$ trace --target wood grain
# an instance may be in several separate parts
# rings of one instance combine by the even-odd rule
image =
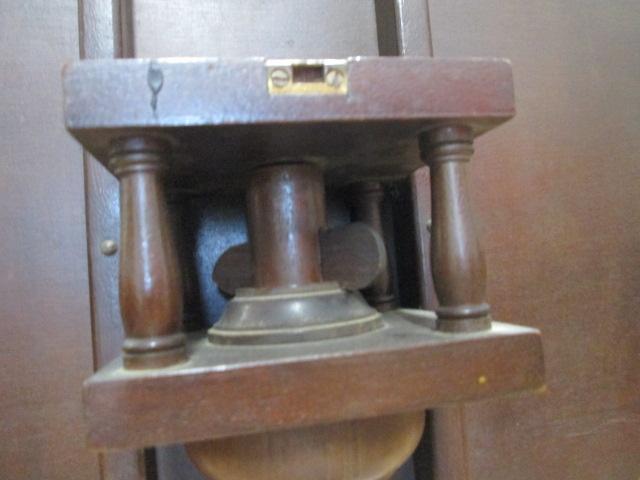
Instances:
[[[639,34],[640,6],[634,1],[607,3],[588,1],[489,2],[457,1],[430,2],[434,51],[437,56],[498,55],[512,58],[518,113],[515,120],[493,134],[478,141],[470,179],[487,257],[489,294],[495,318],[506,321],[518,319],[542,330],[547,366],[548,394],[516,400],[493,400],[464,408],[468,469],[466,477],[451,477],[444,471],[436,478],[521,479],[635,480],[640,472],[639,383],[640,324],[636,320],[639,309],[640,235],[640,136],[640,70]]]
[[[91,297],[93,334],[93,349],[96,369],[103,366],[121,354],[124,335],[118,297],[118,274],[119,254],[105,256],[100,249],[102,241],[119,239],[120,216],[118,206],[118,181],[94,158],[85,151],[85,175],[88,248],[90,252]],[[147,479],[146,474],[147,470],[144,453],[140,451],[100,454],[103,480],[130,480]]]
[[[306,2],[302,9],[299,0],[282,0],[267,2],[260,0],[218,0],[214,2],[207,0],[133,0],[130,7],[132,28],[132,53],[137,57],[187,56],[260,57],[285,58],[341,58],[353,55],[373,55],[377,54],[376,21],[372,0],[324,0],[320,2]]]
[[[190,362],[169,369],[149,371],[123,371],[121,363],[117,361],[104,368],[85,383],[84,392],[90,443],[96,448],[119,449],[202,440],[328,423],[422,409],[444,404],[473,400],[540,387],[544,376],[539,334],[536,330],[495,323],[491,331],[455,335],[432,331],[435,316],[417,312],[385,313],[386,327],[366,334],[320,342],[264,346],[214,346],[205,339],[194,338],[190,345]]]
[[[61,120],[62,98],[59,79],[61,64],[78,58],[77,1],[58,0],[54,1],[2,2],[0,20],[0,105],[0,204],[0,272],[0,336],[2,343],[0,350],[1,413],[0,476],[9,479],[95,480],[100,477],[97,457],[85,449],[80,386],[93,368],[84,207],[82,151],[64,130]]]
[[[255,287],[268,289],[285,286],[302,286],[323,281],[322,275],[319,236],[321,218],[325,218],[325,205],[317,202],[318,190],[324,190],[322,170],[315,165],[304,163],[292,163],[265,166],[252,172],[247,188],[247,220],[254,273]]]
[[[133,0],[128,2],[114,1],[115,15],[123,20],[115,30],[121,55],[149,57],[194,55],[227,57],[245,55],[298,58],[302,57],[337,58],[349,55],[371,55],[376,53],[376,31],[372,4],[358,0],[325,0],[299,8],[299,0],[280,0],[276,2],[227,0],[212,2],[208,0],[165,0],[159,1]],[[198,273],[197,295],[202,303],[203,321],[209,325],[218,318],[226,301],[210,280],[211,268],[220,254],[232,244],[246,242],[242,200],[219,197],[196,197],[188,201],[189,219],[193,228],[193,254],[191,260]],[[96,177],[94,220],[96,227],[94,269],[96,327],[101,340],[97,342],[105,360],[113,358],[112,353],[120,348],[122,336],[119,320],[116,279],[117,258],[101,256],[98,247],[102,235],[117,238],[118,218],[112,207],[117,206],[117,185],[104,169],[92,161],[89,166]],[[182,446],[159,449],[159,477],[165,479],[202,479],[185,455]],[[332,202],[334,216],[343,221],[343,207],[337,202]],[[91,3],[113,3],[109,0],[92,0]],[[95,18],[103,27],[101,14]],[[335,33],[327,36],[328,28]]]
[[[444,331],[461,331],[490,328],[489,306],[486,300],[486,267],[484,254],[475,230],[475,222],[467,185],[466,170],[473,151],[471,130],[463,126],[445,126],[431,130],[420,136],[421,154],[430,168],[431,188],[431,211],[432,215],[430,260],[433,272],[433,280],[439,303],[436,312],[438,316],[438,328]]]
[[[185,338],[182,328],[183,298],[181,281],[182,277],[169,216],[163,178],[171,155],[169,144],[152,138],[130,137],[114,144],[109,165],[120,182],[120,206],[121,218],[119,286],[120,308],[126,337],[123,346],[125,368],[158,368],[186,360],[184,348]]]
[[[387,257],[386,251],[394,247],[393,238],[389,228],[390,218],[384,214],[386,208],[384,187],[378,182],[358,182],[350,188],[350,199],[352,218],[356,223],[350,225],[357,225],[359,221],[366,225],[379,236],[382,249],[384,250],[383,257],[384,262],[380,263],[380,267],[377,275],[373,277],[374,281],[358,288],[369,287],[363,293],[367,301],[378,310],[383,311],[396,307],[396,302],[393,277],[393,256]],[[363,251],[360,255],[364,257],[368,255],[375,256],[376,250],[380,249],[373,246],[366,246],[364,242],[359,241]],[[350,269],[354,262],[344,262]]]
[[[367,287],[377,280],[378,275],[386,274],[387,262],[384,242],[379,234],[365,223],[355,222],[346,225],[319,231],[319,238],[322,278],[327,281],[334,281],[347,290],[359,290]],[[220,257],[216,263],[213,272],[213,280],[221,291],[228,295],[234,295],[238,288],[249,288],[254,286],[254,272],[249,244],[243,243],[229,248]]]
[[[65,105],[65,124],[77,140],[100,161],[107,162],[111,143],[132,129],[144,134],[170,134],[179,144],[169,174],[172,182],[191,191],[242,190],[249,173],[255,168],[281,158],[324,157],[323,168],[327,185],[346,184],[356,181],[402,178],[419,167],[416,138],[419,132],[438,123],[454,123],[469,126],[477,136],[509,119],[514,115],[513,82],[509,62],[494,58],[441,59],[374,57],[353,57],[348,60],[348,93],[340,95],[270,95],[266,89],[267,71],[261,59],[189,59],[179,62],[168,59],[147,60],[139,59],[83,62],[68,66],[64,73]],[[157,94],[150,91],[149,80],[157,77],[162,87]]]
[[[286,479],[297,480],[390,480],[394,472],[399,469],[415,448],[422,435],[425,419],[422,411],[323,425],[317,425],[300,429],[273,432],[188,444],[186,448],[193,461],[212,479],[241,480],[251,479],[258,480]]]
[[[98,161],[85,151],[84,156],[85,200],[89,265],[94,365],[97,369],[120,355],[124,336],[118,298],[118,275],[119,253],[107,256],[101,252],[101,243],[106,240],[118,241],[120,222],[118,181]],[[81,58],[110,58],[123,56],[126,46],[121,20],[121,9],[126,3],[110,0],[82,0],[78,2],[79,46]],[[101,476],[102,480],[154,480],[154,451],[150,449],[145,452],[133,451],[99,454]]]

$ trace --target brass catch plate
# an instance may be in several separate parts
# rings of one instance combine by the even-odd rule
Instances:
[[[267,74],[267,87],[270,95],[346,95],[348,91],[348,74],[347,61],[335,59],[314,60],[310,59],[302,60],[286,59],[282,60],[269,60],[265,62]]]

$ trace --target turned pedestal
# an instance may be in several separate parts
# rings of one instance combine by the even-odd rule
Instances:
[[[168,215],[162,175],[167,172],[171,156],[170,144],[165,140],[147,136],[132,136],[114,141],[109,156],[109,166],[120,181],[121,236],[119,289],[121,312],[125,334],[123,362],[126,368],[155,368],[167,366],[186,360],[185,336],[182,332],[182,294],[177,254]]]
[[[489,305],[486,298],[486,269],[484,255],[475,228],[471,202],[467,185],[466,170],[473,151],[473,130],[468,126],[461,124],[433,128],[420,135],[420,145],[422,157],[431,170],[431,203],[432,207],[431,242],[431,264],[434,284],[440,306],[436,310],[438,317],[438,328],[443,331],[458,332],[482,330],[490,328]]]

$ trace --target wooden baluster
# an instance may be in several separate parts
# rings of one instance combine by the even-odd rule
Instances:
[[[466,166],[473,152],[473,131],[467,126],[445,126],[432,129],[422,134],[420,140],[422,157],[431,170],[431,192],[432,200],[431,259],[434,285],[440,305],[436,310],[438,317],[438,329],[445,331],[459,332],[481,330],[490,328],[489,306],[486,300],[486,269],[484,257],[475,229],[466,181]]]
[[[382,205],[384,197],[384,190],[382,185],[378,182],[361,182],[352,187],[352,197],[351,202],[353,206],[353,220],[365,223],[378,233],[383,239],[386,237],[383,224],[382,209]],[[395,308],[395,296],[389,262],[389,257],[387,252],[387,264],[383,271],[377,277],[372,285],[366,289],[363,293],[368,302],[377,309],[381,311],[386,311]]]
[[[167,166],[170,150],[168,142],[151,137],[131,137],[115,143],[111,152],[109,166],[120,181],[121,243],[119,286],[120,304],[126,338],[123,346],[125,367],[134,369],[163,367],[182,361],[186,358],[185,349],[185,337],[181,330],[182,302],[181,277],[173,238],[169,223],[164,189],[161,177]]]

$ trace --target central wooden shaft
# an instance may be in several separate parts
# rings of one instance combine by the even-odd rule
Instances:
[[[284,163],[259,168],[254,171],[249,182],[247,201],[249,234],[255,273],[254,283],[257,288],[268,288],[298,286],[314,283],[322,282],[320,255],[319,230],[324,225],[324,184],[321,170],[315,165],[307,163]]]

